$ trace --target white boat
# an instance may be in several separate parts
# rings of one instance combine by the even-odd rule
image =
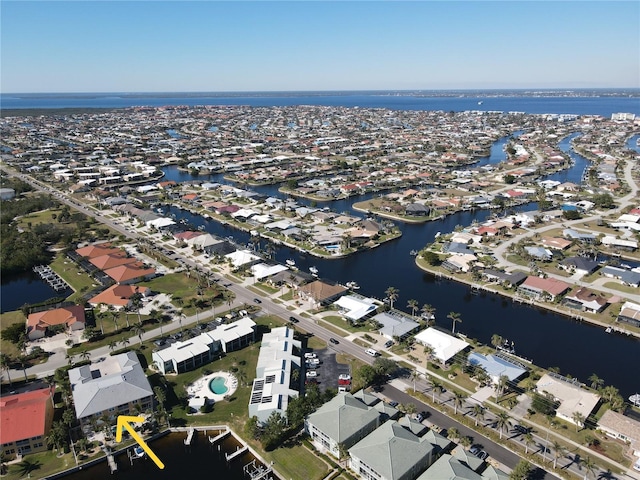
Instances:
[[[611,333],[612,329],[612,327],[610,326],[606,328],[605,331],[607,333]]]
[[[640,394],[636,393],[636,394],[630,396],[628,399],[634,406],[640,406]]]
[[[309,270],[313,275],[317,275],[318,274],[318,270],[315,266],[311,266],[310,268],[309,266]]]
[[[437,232],[434,237],[434,238],[438,238],[441,234],[441,232]]]
[[[479,101],[478,104],[478,105],[482,105],[483,103],[483,101]]]
[[[346,285],[349,289],[354,290],[356,290],[360,288],[358,284],[356,282],[352,281],[348,282],[347,281]]]
[[[144,450],[141,446],[135,446],[133,450],[135,457],[140,458],[144,457],[146,454]]]
[[[291,259],[287,259],[286,262],[287,265],[292,267],[295,266],[295,261]]]
[[[411,250],[410,253],[411,256],[417,256],[418,253],[420,253],[416,250]]]

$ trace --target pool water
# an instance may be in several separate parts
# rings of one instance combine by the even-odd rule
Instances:
[[[223,377],[218,376],[213,378],[209,383],[209,387],[212,392],[218,395],[223,395],[229,390],[225,384],[227,380]]]

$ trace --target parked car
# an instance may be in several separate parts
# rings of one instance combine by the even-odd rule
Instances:
[[[477,454],[476,455],[477,457],[483,460],[486,460],[488,458],[489,454],[485,451],[481,451]]]
[[[471,454],[476,455],[481,452],[481,447],[478,445],[472,445],[469,450]]]
[[[253,299],[253,301],[257,304],[261,304],[262,302],[262,300],[256,297],[256,298]]]
[[[306,363],[309,364],[314,365],[318,365],[320,364],[320,360],[317,358],[308,358],[307,360],[306,358]]]
[[[339,344],[339,341],[336,339],[332,337],[329,339],[330,343],[335,344]]]
[[[289,319],[292,323],[298,323],[299,320],[295,317],[294,316],[290,316]]]
[[[318,375],[318,373],[314,370],[308,370],[306,373],[306,377],[310,378],[317,377]]]
[[[304,358],[307,359],[313,358],[317,358],[317,357],[316,353],[312,352],[307,352],[304,354]]]
[[[417,413],[415,416],[415,420],[418,422],[422,422],[424,419],[423,415],[421,413]]]
[[[369,348],[370,349],[366,349],[365,352],[366,353],[371,356],[375,357],[378,356],[378,352],[376,350]]]
[[[399,402],[395,401],[393,401],[389,402],[389,404],[390,406],[395,408],[396,407],[399,405]]]
[[[387,348],[388,348],[392,346],[394,342],[391,340],[387,340],[389,341],[385,342],[384,347]]]

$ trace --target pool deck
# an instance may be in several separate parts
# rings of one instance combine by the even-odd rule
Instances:
[[[237,388],[237,379],[230,372],[218,371],[203,377],[197,380],[192,384],[187,387],[187,392],[190,399],[204,399],[205,397],[216,402],[222,401],[224,397],[233,394]],[[222,395],[216,394],[210,390],[209,385],[210,381],[216,377],[225,377],[225,385],[228,389],[226,393]]]

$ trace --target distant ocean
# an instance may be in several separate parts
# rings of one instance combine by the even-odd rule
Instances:
[[[601,115],[606,117],[619,112],[640,114],[640,89],[620,91],[612,90],[573,92],[547,91],[530,92],[507,90],[411,93],[405,92],[295,92],[263,93],[109,93],[45,94],[0,94],[0,110],[12,109],[121,108],[141,106],[158,107],[164,106],[239,105],[259,107],[306,105],[341,107],[382,108],[394,110],[430,110],[459,112],[473,110],[511,112],[522,112],[534,114],[558,114]]]

